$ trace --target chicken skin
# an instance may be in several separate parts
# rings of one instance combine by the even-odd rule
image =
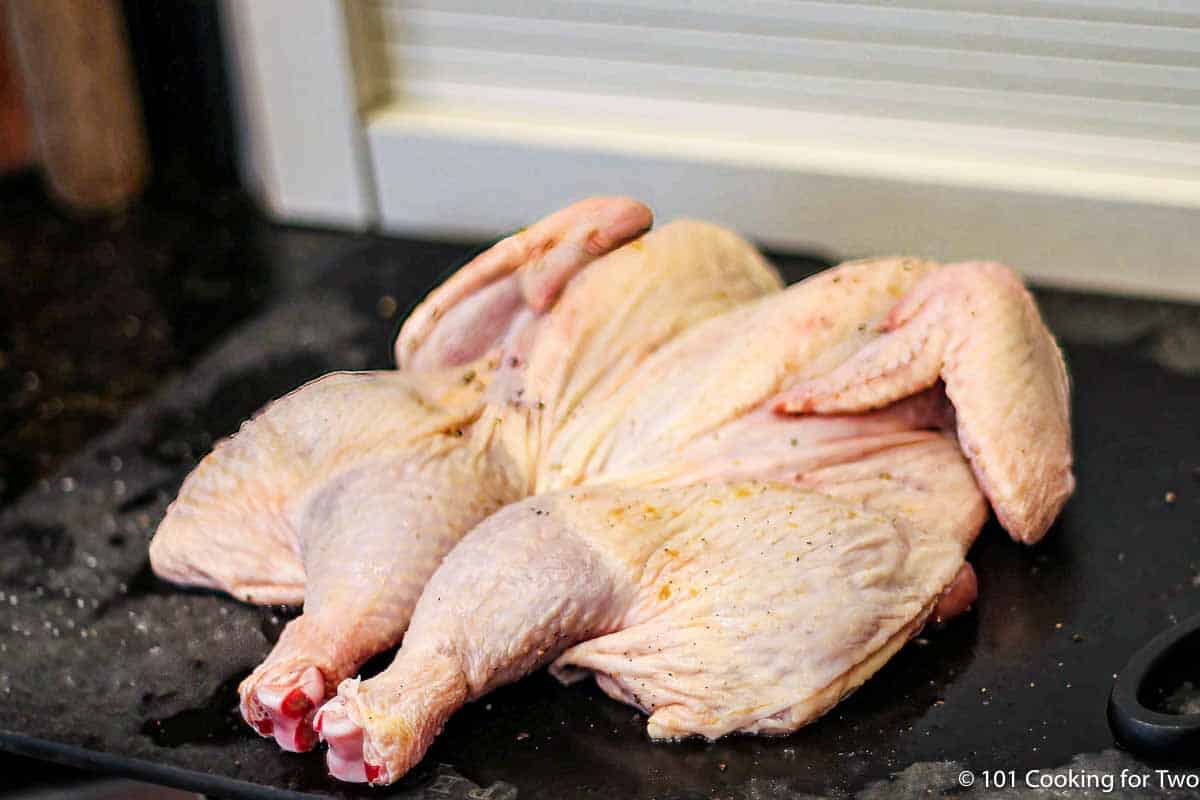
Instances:
[[[513,477],[462,431],[480,414],[482,386],[464,385],[458,374],[374,372],[330,374],[275,402],[209,455],[185,482],[150,545],[151,564],[159,575],[176,582],[222,589],[247,602],[304,604],[304,614],[289,622],[269,656],[240,686],[242,715],[262,734],[274,736],[284,750],[303,751],[317,743],[310,721],[317,706],[370,656],[397,643],[426,580],[448,550],[472,527],[514,497]]]
[[[152,542],[152,565],[166,579],[225,590],[246,601],[305,603],[268,658],[241,686],[243,716],[286,749],[304,750],[325,739],[330,773],[349,782],[393,783],[421,759],[448,718],[463,705],[544,665],[565,682],[592,675],[604,692],[647,713],[651,738],[789,733],[819,717],[873,674],[929,620],[949,618],[972,604],[978,585],[965,556],[991,510],[1015,540],[1033,544],[1045,534],[1073,489],[1068,379],[1060,353],[1017,275],[1001,265],[892,258],[847,263],[787,288],[755,248],[733,233],[706,223],[679,220],[649,233],[650,211],[632,200],[596,197],[562,210],[492,247],[432,292],[407,320],[396,342],[397,372],[331,374],[277,401],[211,454],[187,480]],[[353,677],[361,663],[404,639],[392,666],[367,681]]]

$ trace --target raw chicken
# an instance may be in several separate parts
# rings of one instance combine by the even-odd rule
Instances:
[[[448,717],[463,704],[546,664],[564,681],[592,674],[605,692],[648,713],[651,737],[720,736],[734,731],[785,734],[815,719],[878,670],[928,619],[954,616],[974,601],[977,581],[965,556],[991,508],[1014,538],[1033,543],[1044,534],[1073,489],[1066,370],[1021,281],[1003,266],[890,259],[849,263],[788,288],[749,243],[715,226],[683,220],[646,235],[650,211],[633,201],[600,198],[577,204],[498,244],[433,292],[408,320],[395,344],[400,372],[330,375],[278,401],[205,460],[182,488],[151,546],[154,569],[171,580],[220,588],[254,602],[306,602],[269,657],[242,685],[243,715],[287,749],[308,749],[318,734],[329,743],[329,770],[341,779],[389,784],[418,762]],[[405,637],[393,665],[369,681],[350,678],[365,659]]]
[[[596,198],[563,210],[484,253],[431,295],[411,317],[397,343],[401,372],[337,373],[317,380],[269,406],[204,460],[187,479],[155,535],[150,552],[154,572],[170,581],[225,590],[247,602],[304,604],[304,614],[289,623],[269,657],[240,686],[242,716],[287,750],[308,750],[317,742],[311,726],[314,709],[368,658],[400,641],[423,585],[441,559],[469,529],[499,507],[529,494],[532,474],[523,452],[506,441],[486,403],[510,382],[511,360],[534,340],[566,354],[583,329],[596,349],[591,372],[576,372],[577,395],[629,368],[686,326],[780,287],[777,276],[752,247],[726,231],[693,223],[669,225],[606,259],[608,273],[622,282],[593,295],[600,303],[565,303],[551,325],[546,313],[564,284],[594,259],[644,231],[650,224],[650,211],[632,200]],[[609,312],[626,303],[625,324]],[[684,301],[667,308],[668,298]]]
[[[347,680],[317,717],[332,774],[345,780],[391,783],[418,762],[448,717],[462,705],[547,663],[564,680],[591,671],[605,692],[648,713],[651,737],[719,736],[732,732],[787,733],[815,719],[870,676],[929,619],[961,612],[975,597],[975,575],[963,558],[986,518],[985,495],[1014,539],[1034,543],[1044,534],[1073,489],[1066,370],[1024,287],[1008,269],[992,264],[939,265],[905,258],[847,264],[783,291],[767,293],[682,331],[608,380],[592,331],[574,326],[571,311],[617,295],[630,277],[615,268],[620,250],[568,283],[559,302],[529,336],[501,350],[502,366],[483,415],[529,478],[532,497],[502,509],[475,528],[436,570],[414,611],[412,626],[392,667],[368,681]],[[625,335],[651,320],[628,319],[620,300],[609,307]]]

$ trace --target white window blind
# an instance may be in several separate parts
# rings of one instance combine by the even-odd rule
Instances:
[[[392,97],[441,104],[490,103],[507,112],[561,107],[636,116],[634,108],[619,113],[620,97],[691,103],[687,123],[717,132],[805,139],[805,112],[837,116],[846,142],[935,150],[993,161],[1028,159],[1148,177],[1200,179],[1200,1],[1080,0],[1054,3],[1048,0],[817,2],[809,0],[630,0],[614,3],[579,0],[376,0]]]

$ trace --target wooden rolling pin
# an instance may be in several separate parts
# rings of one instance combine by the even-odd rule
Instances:
[[[148,176],[148,155],[140,108],[118,0],[6,0],[22,85],[33,124],[37,158],[43,168],[51,193],[73,210],[86,213],[121,210],[139,196]]]

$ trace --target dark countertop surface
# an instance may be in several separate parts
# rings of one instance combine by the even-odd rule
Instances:
[[[178,374],[232,327],[281,294],[309,281],[337,255],[362,245],[370,237],[276,226],[264,221],[245,196],[233,187],[158,185],[139,207],[115,217],[90,221],[71,220],[44,200],[35,175],[0,177],[0,507],[5,506],[99,432],[109,428],[165,379]]]
[[[405,310],[439,274],[472,252],[469,247],[285,229],[262,222],[236,191],[215,192],[192,204],[156,197],[117,222],[78,224],[58,218],[12,183],[0,187],[0,286],[5,313],[0,324],[0,477],[0,749],[232,796],[592,797],[741,798],[957,793],[960,769],[1152,770],[1113,748],[1103,711],[1113,676],[1137,647],[1171,623],[1200,609],[1200,308],[1055,291],[1038,293],[1047,320],[1066,346],[1075,387],[1079,494],[1042,546],[1022,549],[990,525],[971,554],[982,584],[977,611],[941,630],[928,630],[829,716],[789,738],[650,744],[640,715],[586,686],[560,687],[543,673],[499,691],[455,716],[425,762],[408,779],[384,792],[341,785],[325,777],[320,756],[285,755],[237,721],[235,684],[266,653],[289,612],[251,607],[213,593],[179,591],[149,573],[145,546],[168,501],[193,463],[262,403],[327,370],[388,367],[391,334]],[[791,279],[820,266],[807,259],[778,259]]]
[[[179,374],[222,335],[277,296],[306,283],[342,253],[362,246],[369,236],[270,225],[235,186],[190,180],[175,172],[155,184],[142,204],[116,217],[87,221],[69,218],[45,199],[36,174],[0,175],[0,509],[7,507],[102,431],[108,430],[158,386]],[[80,780],[87,775],[0,753],[0,793]],[[0,538],[0,558],[9,544]]]

